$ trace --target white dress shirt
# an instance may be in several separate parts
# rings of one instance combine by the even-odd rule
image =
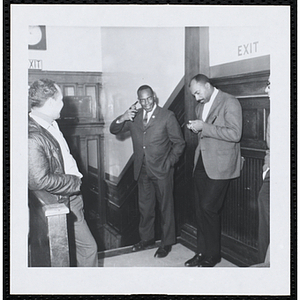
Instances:
[[[214,90],[209,101],[210,102],[205,103],[204,106],[202,114],[202,120],[205,122],[209,112],[216,97],[218,92],[218,89],[216,88],[214,88]]]
[[[147,123],[148,123],[150,119],[153,114],[154,110],[156,109],[157,105],[155,102],[154,105],[151,111],[147,113]],[[145,116],[146,112],[147,111],[143,110],[143,119]]]
[[[51,123],[49,123],[50,121],[45,115],[35,111],[32,111],[29,115],[40,125],[44,128],[51,134],[52,134],[59,144],[61,149],[62,154],[64,163],[65,174],[68,174],[77,176],[80,178],[84,177],[83,176],[79,171],[75,160],[71,154],[67,143],[62,133],[59,128],[58,124],[55,120]]]

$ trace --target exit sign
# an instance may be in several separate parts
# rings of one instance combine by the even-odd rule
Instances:
[[[251,54],[259,52],[258,51],[258,41],[254,42],[251,42],[246,44],[240,45],[238,47],[238,56],[242,56]]]
[[[34,59],[29,59],[29,69],[35,69],[42,70],[42,60]]]

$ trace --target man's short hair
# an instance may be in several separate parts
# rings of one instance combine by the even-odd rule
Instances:
[[[49,98],[54,97],[57,92],[58,94],[58,90],[55,85],[55,82],[49,79],[41,79],[32,83],[32,84],[29,89],[28,96],[29,107],[30,109],[34,107],[42,107]]]
[[[202,83],[204,84],[209,83],[211,86],[212,84],[210,80],[206,75],[202,74],[198,74],[194,76],[190,81],[189,86],[190,86],[192,81],[194,80],[198,83]]]
[[[151,87],[147,85],[143,85],[139,87],[137,91],[137,95],[139,95],[139,92],[143,90],[148,89],[151,91],[152,95],[154,95],[154,93]]]

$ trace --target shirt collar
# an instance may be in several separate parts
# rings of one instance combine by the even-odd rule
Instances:
[[[149,112],[148,112],[147,116],[149,119],[150,115],[151,117],[153,113],[157,106],[157,105],[155,102],[154,105],[151,111]],[[143,116],[145,116],[146,112],[147,111],[143,110]]]
[[[38,111],[34,110],[32,110],[29,114],[35,121],[47,130],[48,130],[51,125],[55,123],[55,121],[53,119],[46,115]]]
[[[47,115],[36,110],[32,110],[30,114],[31,116],[35,116],[44,120],[45,121],[50,125],[52,124],[54,120],[52,119],[54,118],[52,118]]]
[[[214,90],[212,94],[209,102],[213,103],[217,95],[218,91],[218,89],[214,87]]]

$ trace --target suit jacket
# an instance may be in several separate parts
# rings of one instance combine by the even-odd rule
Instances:
[[[144,130],[143,121],[143,110],[139,109],[133,121],[126,121],[119,124],[115,122],[120,118],[120,116],[113,121],[110,127],[110,131],[113,135],[122,132],[130,131],[133,143],[134,157],[134,179],[137,180],[140,173],[144,155],[146,160],[147,166],[153,174],[155,176],[159,179],[161,179],[167,176],[170,170],[178,160],[184,149],[185,143],[180,127],[173,112],[157,106],[146,126]]]
[[[204,123],[202,131],[198,133],[198,145],[195,152],[194,165],[194,170],[196,165],[201,151],[204,167],[209,178],[214,179],[230,179],[240,176],[241,164],[242,164],[240,150],[240,141],[242,133],[242,110],[239,101],[233,96],[219,90],[212,106]],[[202,120],[202,115],[204,104],[199,103],[195,108],[197,119]]]
[[[28,186],[30,190],[44,190],[52,194],[60,196],[70,196],[80,192],[81,180],[80,178],[74,175],[65,174],[62,153],[58,141],[45,129],[29,116],[28,127]]]

